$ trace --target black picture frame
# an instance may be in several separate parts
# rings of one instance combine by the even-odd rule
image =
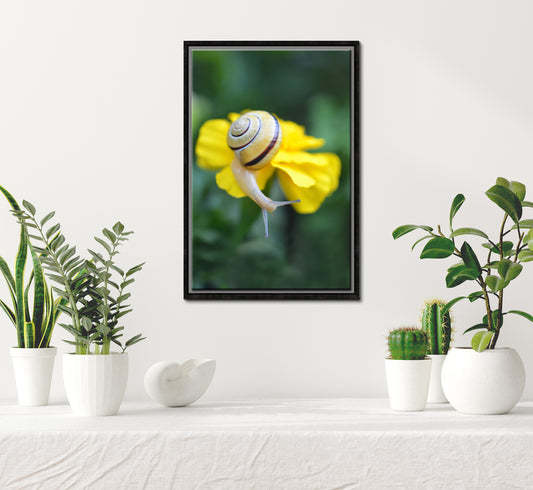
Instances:
[[[361,300],[360,283],[360,97],[360,41],[184,41],[184,163],[183,167],[184,191],[184,299],[189,300],[354,300]],[[349,286],[340,288],[284,289],[246,288],[227,288],[195,287],[193,276],[194,272],[193,259],[194,250],[192,224],[192,194],[193,190],[192,179],[194,160],[194,141],[192,141],[193,54],[198,51],[240,51],[248,50],[257,52],[285,50],[334,51],[348,51],[350,61],[350,155],[350,192],[349,219],[351,228],[347,234],[349,242]]]

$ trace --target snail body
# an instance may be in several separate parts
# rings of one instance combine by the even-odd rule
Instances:
[[[282,138],[281,126],[275,116],[265,111],[252,111],[242,114],[231,126],[227,135],[227,144],[234,152],[235,156],[231,164],[231,170],[241,190],[262,208],[266,236],[268,237],[268,217],[267,212],[273,212],[277,207],[300,202],[300,200],[288,201],[274,201],[265,196],[257,184],[256,171],[264,167],[271,162],[278,152],[281,144]]]

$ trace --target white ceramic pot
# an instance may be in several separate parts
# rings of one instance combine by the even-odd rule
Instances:
[[[19,405],[30,406],[40,406],[48,404],[54,362],[57,351],[56,347],[40,348],[22,348],[12,347],[10,350],[13,366],[17,390],[18,399]]]
[[[403,360],[385,359],[386,377],[390,403],[392,409],[399,411],[419,411],[424,410],[427,402],[428,393],[431,370],[431,359],[427,358],[420,360]]]
[[[124,396],[128,377],[128,353],[112,353],[108,355],[87,355],[63,354],[63,375],[66,394],[74,414],[84,416],[96,416],[115,415],[118,411]]]
[[[216,361],[209,359],[191,359],[180,365],[177,361],[161,361],[151,366],[146,373],[144,380],[145,388],[148,394],[153,400],[170,407],[179,407],[188,405],[196,401],[204,394],[212,380],[215,371]]]
[[[446,358],[446,354],[433,354],[428,356],[432,359],[431,368],[431,374],[428,397],[428,403],[438,403],[440,404],[449,402],[446,397],[442,388],[441,377],[441,373],[443,364]]]
[[[504,348],[488,349],[478,353],[470,348],[453,348],[448,354],[442,369],[442,383],[444,392],[451,405],[459,412],[469,414],[500,414],[505,413],[512,409],[520,399],[525,385],[525,370],[521,358],[513,348]]]

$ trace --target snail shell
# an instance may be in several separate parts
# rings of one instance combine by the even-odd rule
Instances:
[[[281,144],[282,136],[279,122],[275,116],[265,111],[251,111],[242,115],[232,123],[227,135],[227,144],[235,153],[241,164],[248,169],[255,170],[262,168],[268,164],[274,157],[277,153]]]

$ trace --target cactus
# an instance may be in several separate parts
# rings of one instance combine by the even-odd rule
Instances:
[[[426,333],[420,329],[413,327],[404,327],[390,331],[388,338],[388,343],[391,356],[392,359],[415,360],[424,359],[426,355],[428,342]]]
[[[443,314],[442,311],[445,305],[443,301],[436,299],[427,301],[422,314],[422,330],[426,332],[428,339],[428,345],[427,354],[447,354],[449,349],[452,336],[452,328],[450,315],[448,311]]]

